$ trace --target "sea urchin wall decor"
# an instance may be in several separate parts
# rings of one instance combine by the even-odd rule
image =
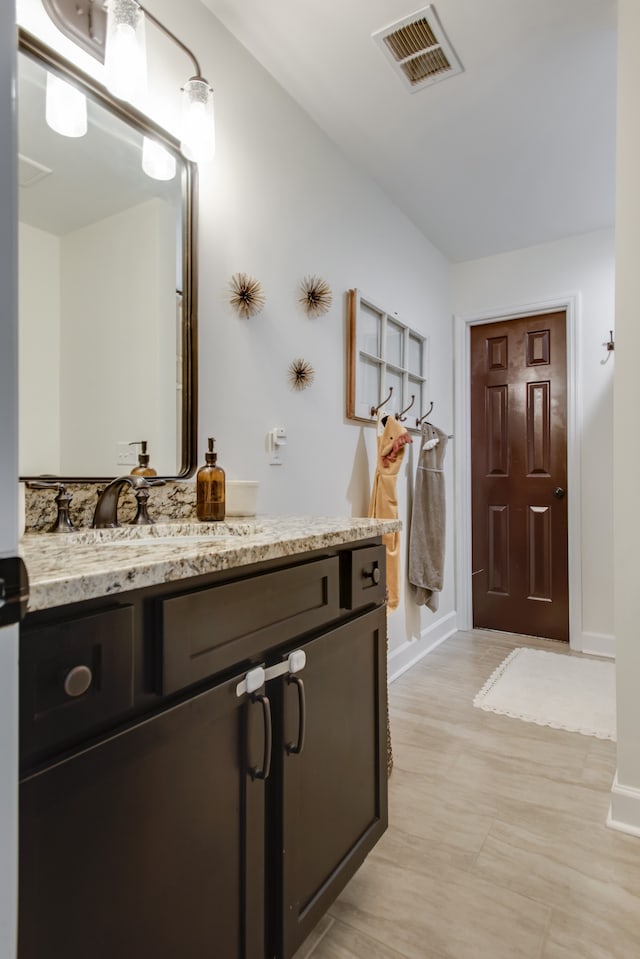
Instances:
[[[330,309],[332,302],[332,293],[329,284],[323,279],[313,275],[304,278],[300,286],[301,294],[299,300],[308,316],[315,317],[323,315]]]
[[[312,383],[315,377],[315,371],[309,362],[301,358],[297,358],[291,363],[288,370],[290,383],[293,389],[300,391],[309,387]]]
[[[244,273],[236,273],[231,277],[230,290],[231,294],[229,302],[234,310],[243,318],[247,319],[258,314],[264,306],[266,299],[260,282]]]

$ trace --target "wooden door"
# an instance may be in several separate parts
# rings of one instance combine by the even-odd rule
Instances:
[[[200,959],[264,959],[264,782],[250,776],[249,768],[262,762],[264,736],[261,707],[236,696],[235,689],[242,676],[238,676],[22,780],[20,791],[20,874],[19,959]]]
[[[386,709],[386,610],[382,606],[303,645],[308,661],[302,674],[306,705],[306,733],[302,750],[297,754],[285,745],[298,741],[300,706],[296,685],[282,681],[282,730],[274,731],[274,742],[282,742],[282,797],[277,841],[274,845],[280,902],[275,954],[279,959],[289,959],[318,922],[387,828]]]
[[[568,586],[566,407],[566,313],[560,312],[471,327],[471,380],[473,625],[562,640],[569,639]]]

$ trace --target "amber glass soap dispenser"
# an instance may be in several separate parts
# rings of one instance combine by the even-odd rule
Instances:
[[[205,454],[206,464],[198,470],[196,479],[197,507],[197,520],[212,522],[225,520],[225,474],[221,467],[216,465],[217,455],[214,451],[215,438],[208,438],[208,450]]]
[[[147,441],[143,440],[133,442],[129,445],[140,445],[140,452],[138,455],[138,465],[132,470],[130,475],[151,476],[156,476],[157,474],[156,470],[149,465],[150,457],[149,453],[147,451]]]

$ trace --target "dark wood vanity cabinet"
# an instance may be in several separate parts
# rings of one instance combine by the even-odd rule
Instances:
[[[145,957],[161,959],[214,955],[229,959],[245,955],[261,955],[259,930],[263,923],[264,827],[264,783],[247,775],[244,744],[245,728],[252,725],[257,707],[237,699],[234,686],[239,677],[173,707],[21,781],[20,905],[19,956],[31,959]],[[252,916],[243,915],[250,903]]]
[[[386,617],[383,579],[369,575],[375,561],[384,573],[384,548],[356,545],[279,568],[257,566],[242,575],[202,578],[125,594],[101,609],[99,602],[28,618],[22,634],[20,841],[19,959],[176,959],[289,959],[386,829]],[[91,685],[79,695],[59,695],[76,663],[92,670]],[[306,656],[304,668],[292,672],[290,653]],[[364,585],[363,597],[354,602],[352,584]],[[117,671],[127,692],[118,694]]]

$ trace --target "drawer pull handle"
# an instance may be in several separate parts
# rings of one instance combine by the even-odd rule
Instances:
[[[83,695],[90,688],[93,678],[91,669],[85,665],[80,665],[71,669],[66,675],[64,681],[64,690],[67,696],[74,698]]]
[[[298,696],[299,716],[298,735],[296,743],[286,743],[286,750],[289,755],[293,754],[297,755],[301,753],[304,747],[306,724],[306,706],[304,684],[303,680],[299,677],[295,675],[289,675],[286,682],[290,685],[294,684],[297,688]]]
[[[262,769],[255,767],[250,770],[251,778],[265,780],[268,778],[270,771],[272,747],[272,728],[270,702],[267,696],[259,694],[255,694],[251,696],[252,703],[261,702],[263,710],[264,732],[264,747]]]
[[[378,585],[380,581],[381,577],[381,573],[379,568],[377,564],[372,567],[372,570],[363,570],[362,575],[363,579],[370,579],[374,585]]]

